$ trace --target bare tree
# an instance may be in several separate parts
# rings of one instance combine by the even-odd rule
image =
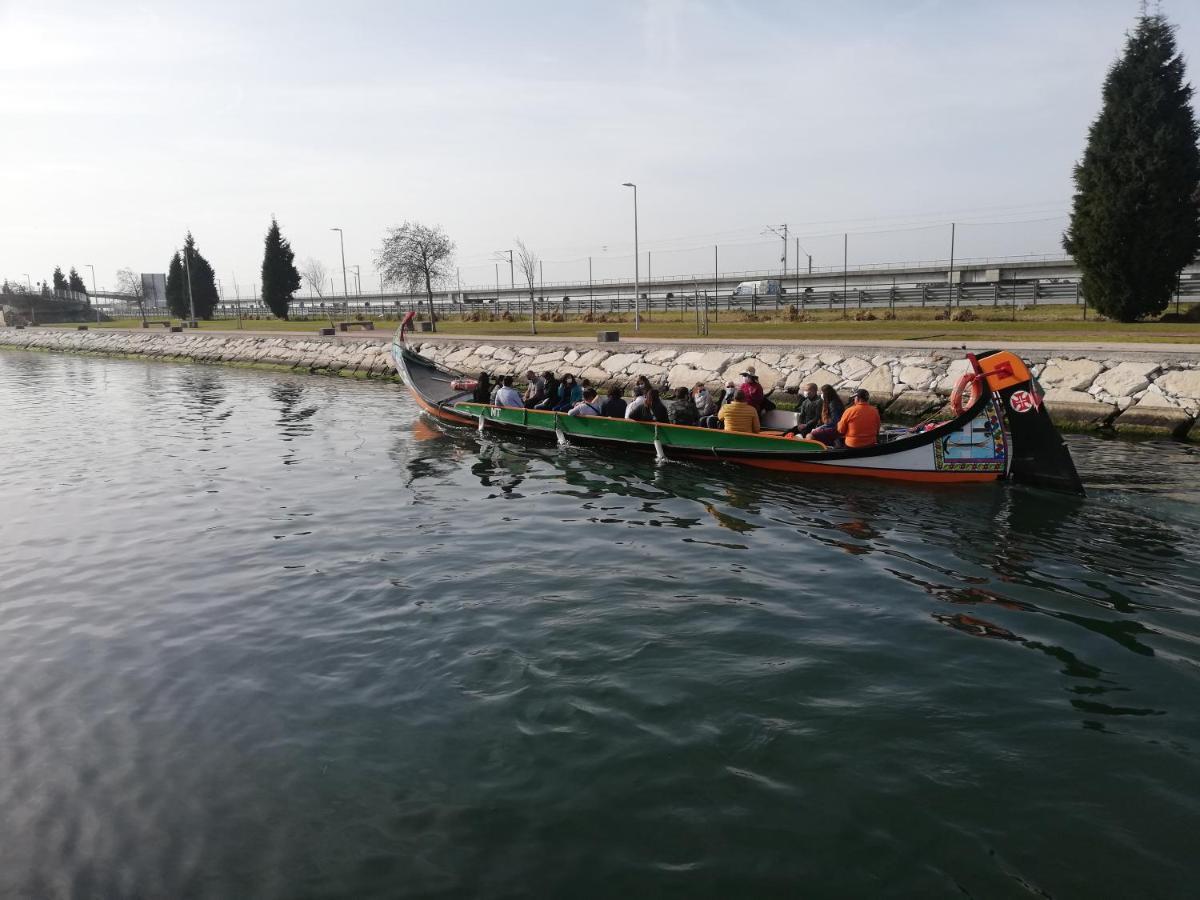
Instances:
[[[377,251],[375,262],[376,269],[389,281],[403,285],[412,293],[424,290],[428,301],[431,329],[436,332],[436,320],[433,304],[433,287],[449,278],[455,244],[439,226],[431,227],[406,221],[403,225],[391,228],[386,232],[382,248]]]
[[[127,267],[117,270],[116,277],[118,288],[121,292],[132,295],[138,307],[144,328],[146,324],[146,315],[144,299],[144,286],[140,275]]]
[[[323,297],[323,283],[329,276],[326,266],[319,260],[309,257],[303,261],[301,272],[302,277],[308,284],[311,290],[319,297]]]
[[[531,307],[531,333],[536,334],[535,284],[540,260],[536,253],[527,247],[519,237],[515,239],[517,248],[517,265],[520,269],[529,286],[529,295]]]

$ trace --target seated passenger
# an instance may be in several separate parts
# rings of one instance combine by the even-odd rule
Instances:
[[[607,399],[603,404],[601,408],[601,415],[614,418],[624,418],[627,405],[621,394],[621,389],[616,386],[611,386],[607,393]]]
[[[827,384],[821,387],[822,400],[821,405],[820,424],[809,433],[808,437],[813,440],[817,440],[829,446],[837,446],[840,439],[837,428],[844,411],[844,405],[833,387]]]
[[[798,425],[792,430],[804,438],[821,423],[821,414],[822,400],[816,383],[808,383],[797,406]]]
[[[501,386],[496,395],[496,405],[506,407],[515,407],[524,408],[523,396],[513,387],[513,379],[511,375],[507,375],[502,378]]]
[[[743,380],[740,389],[744,394],[747,402],[759,413],[763,412],[765,397],[763,389],[757,378],[754,366],[749,366],[747,370],[739,373]]]
[[[716,404],[704,383],[698,381],[692,390],[692,399],[697,411],[698,418],[703,418],[709,416],[714,415],[716,411]]]
[[[660,398],[658,390],[651,387],[649,391],[646,395],[646,406],[651,412],[653,420],[667,425],[670,421],[669,412],[665,405]]]
[[[878,411],[869,401],[869,392],[863,388],[855,391],[853,405],[845,411],[838,423],[837,430],[843,437],[847,447],[858,448],[874,446],[877,442],[880,425],[880,416]]]
[[[583,390],[582,399],[569,410],[568,414],[572,416],[598,416],[602,415],[600,405],[597,401],[596,392],[590,387]]]
[[[671,424],[694,426],[698,424],[699,418],[697,408],[688,389],[683,386],[675,390],[673,399],[667,404]]]
[[[553,407],[556,411],[565,412],[569,410],[582,399],[582,388],[577,382],[574,376],[570,374],[565,374],[559,385],[560,396],[559,403]]]
[[[472,402],[483,404],[491,404],[492,387],[489,374],[486,372],[481,372],[477,380],[477,384],[473,391]]]
[[[526,374],[527,387],[524,398],[525,405],[530,408],[535,407],[546,399],[545,392],[546,381],[536,374],[533,370],[528,370]]]
[[[760,432],[760,423],[757,411],[746,400],[743,390],[739,389],[735,392],[733,400],[723,405],[716,416],[723,423],[725,431],[756,433]]]
[[[634,399],[627,405],[624,417],[629,420],[642,421],[653,421],[654,417],[652,409],[647,403],[647,397],[642,388],[636,387],[634,393]]]
[[[552,409],[560,403],[559,396],[559,383],[551,371],[545,371],[542,376],[544,383],[544,398],[533,408],[542,409]]]

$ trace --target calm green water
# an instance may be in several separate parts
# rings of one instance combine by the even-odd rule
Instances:
[[[661,896],[1194,897],[1200,812],[1200,469],[1195,451],[1176,445],[1070,441],[1091,493],[1084,501],[1001,487],[934,489],[849,480],[815,480],[649,461],[444,433],[421,418],[401,387],[221,369],[0,352],[0,895],[103,897]]]

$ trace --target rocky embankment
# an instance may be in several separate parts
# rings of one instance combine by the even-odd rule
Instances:
[[[941,410],[966,363],[960,350],[899,350],[895,348],[684,345],[590,345],[577,342],[526,344],[418,337],[414,348],[448,367],[472,375],[481,372],[522,375],[528,370],[576,373],[598,385],[628,385],[640,374],[667,386],[721,385],[752,365],[765,389],[779,402],[808,382],[833,385],[844,393],[863,386],[892,420],[914,420]],[[1200,438],[1200,355],[1159,352],[1151,344],[1142,349],[1114,352],[1024,352],[1045,391],[1049,410],[1061,425],[1078,430],[1113,429],[1118,433]],[[368,378],[389,378],[395,375],[388,353],[390,339],[383,335],[351,340],[295,336],[28,329],[0,329],[0,347],[260,366]]]

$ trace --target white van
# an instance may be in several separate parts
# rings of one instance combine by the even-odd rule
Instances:
[[[785,294],[786,290],[782,288],[778,280],[757,280],[740,282],[731,295],[731,299],[751,298],[756,296],[760,299],[774,299]]]

